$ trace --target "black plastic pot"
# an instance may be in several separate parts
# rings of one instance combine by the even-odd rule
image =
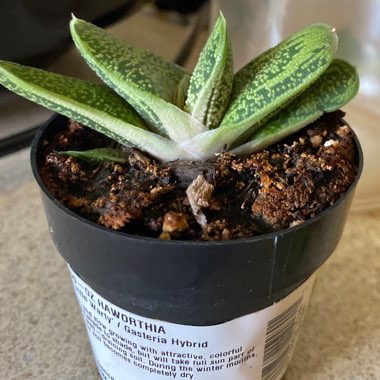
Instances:
[[[340,240],[346,217],[363,164],[363,158],[360,143],[356,140],[358,173],[355,181],[338,202],[314,218],[300,225],[279,232],[246,239],[218,242],[163,241],[156,239],[134,236],[106,229],[82,218],[66,208],[51,196],[41,179],[38,170],[41,142],[64,125],[67,120],[61,116],[54,116],[38,133],[32,146],[31,156],[33,173],[41,189],[42,199],[53,240],[59,252],[79,277],[104,298],[123,309],[141,316],[186,325],[215,325],[262,309],[278,301],[293,291],[319,268],[331,254]]]

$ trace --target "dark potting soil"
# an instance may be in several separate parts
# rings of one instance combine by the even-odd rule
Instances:
[[[129,233],[165,239],[200,240],[218,240],[244,238],[282,229],[299,224],[319,213],[336,202],[355,179],[357,168],[353,136],[342,120],[344,112],[336,111],[323,117],[292,137],[248,157],[238,157],[227,153],[216,155],[215,160],[201,163],[177,161],[162,165],[137,150],[120,146],[102,135],[72,121],[50,141],[43,142],[45,160],[40,167],[40,174],[50,192],[67,207],[83,217],[109,228]],[[56,151],[93,149],[103,147],[122,148],[128,155],[127,163],[91,163],[71,157],[60,156]]]

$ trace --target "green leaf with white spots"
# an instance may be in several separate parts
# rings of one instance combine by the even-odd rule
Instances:
[[[176,142],[181,142],[207,129],[202,124],[172,103],[177,88],[184,76],[188,75],[183,69],[173,63],[167,62],[150,52],[128,46],[122,41],[112,36],[104,30],[77,18],[73,18],[70,25],[72,36],[78,50],[89,65],[106,84],[127,100],[146,122],[153,131]]]
[[[252,132],[259,126],[261,121],[277,112],[308,87],[325,71],[330,64],[337,46],[337,37],[335,32],[330,26],[323,24],[314,24],[297,33],[273,48],[268,50],[244,67],[235,75],[233,89],[229,106],[219,128],[198,135],[180,144],[183,148],[188,149],[202,157],[209,157],[216,153],[230,148],[234,142],[242,136]]]
[[[298,97],[291,102],[287,107],[279,112],[251,136],[250,141],[230,151],[235,154],[248,154],[262,150],[271,145],[296,132],[316,120],[326,112],[332,112],[340,108],[350,101],[357,94],[359,87],[359,78],[356,69],[348,63],[342,60],[335,59],[328,68],[314,84]]]
[[[325,71],[332,61],[338,42],[335,30],[326,24],[313,24],[294,34],[276,46],[268,50],[249,63],[235,74],[233,89],[229,109],[222,121],[221,126],[226,128],[230,126],[237,130],[248,129],[267,116],[275,112],[307,88]]]
[[[151,154],[162,161],[174,160],[180,157],[194,159],[194,155],[190,154],[171,141],[147,130],[141,119],[122,98],[110,89],[104,86],[74,78],[52,73],[42,70],[5,61],[0,61],[0,83],[17,94],[45,107],[75,120],[114,139],[120,143],[134,146]]]
[[[142,119],[123,98],[118,95],[106,86],[71,77],[58,74],[27,66],[5,61],[0,61],[0,83],[9,89],[24,97],[41,105],[63,114],[69,113],[68,117],[74,118],[77,111],[79,118],[81,114],[93,114],[95,118],[100,118],[100,116],[121,119],[119,120],[143,129],[147,129]]]
[[[232,55],[225,17],[220,15],[206,44],[201,53],[196,66],[190,80],[190,86],[188,92],[185,109],[194,117],[204,125],[210,129],[218,127],[228,105],[232,88],[233,76],[233,66]]]
[[[129,161],[129,155],[125,152],[119,149],[103,148],[97,148],[99,149],[94,149],[82,151],[61,151],[56,153],[61,156],[68,156],[74,157],[87,162],[93,163],[102,162],[106,162],[125,163]]]

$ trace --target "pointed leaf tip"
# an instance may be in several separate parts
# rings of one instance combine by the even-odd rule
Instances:
[[[186,110],[196,119],[210,129],[218,127],[221,120],[228,105],[232,88],[233,76],[233,72],[232,53],[228,33],[226,21],[222,15],[217,20],[211,33],[200,55],[190,81],[186,103]]]

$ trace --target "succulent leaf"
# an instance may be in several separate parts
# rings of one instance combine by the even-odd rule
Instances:
[[[181,146],[192,151],[202,157],[209,157],[214,153],[230,148],[234,141],[241,136],[254,131],[259,126],[261,121],[277,112],[314,82],[327,68],[330,64],[337,46],[337,37],[335,31],[330,26],[323,24],[313,24],[300,31],[278,45],[265,52],[245,66],[235,75],[230,104],[219,128],[198,135],[184,142]]]
[[[218,127],[227,107],[232,89],[233,75],[233,68],[232,53],[225,18],[221,15],[218,19],[208,40],[200,55],[199,59],[190,80],[190,86],[188,92],[186,103],[186,110],[194,117],[207,127],[211,129]]]
[[[235,154],[249,154],[261,150],[278,141],[298,131],[312,122],[316,120],[326,112],[331,112],[340,108],[350,101],[357,93],[359,88],[359,78],[356,69],[348,63],[339,59],[334,59],[332,63],[316,82],[303,93],[295,99],[284,109],[279,112],[251,136],[250,141],[230,151]]]
[[[190,115],[171,103],[178,85],[184,76],[188,75],[183,69],[171,62],[167,62],[155,55],[142,49],[134,48],[127,45],[122,41],[112,36],[104,30],[77,18],[73,18],[70,25],[73,39],[80,53],[89,65],[105,83],[126,99],[148,124],[153,131],[171,139],[176,142],[181,142],[205,130],[204,126]]]
[[[222,126],[231,126],[237,129],[244,129],[248,124],[248,128],[276,110],[303,91],[321,75],[330,64],[337,48],[337,36],[334,29],[325,24],[313,24],[296,33],[276,46],[268,50],[239,70],[235,76],[231,103],[229,109],[222,122]]]
[[[92,163],[93,162],[109,162],[124,163],[128,162],[129,155],[119,149],[103,148],[97,148],[99,149],[94,149],[83,151],[62,151],[58,152],[59,155],[64,156],[69,156],[75,157],[81,160]]]
[[[59,113],[63,113],[60,109],[75,119],[75,113],[94,113],[94,118],[98,117],[102,114],[106,117],[118,118],[122,121],[143,129],[147,129],[143,121],[137,113],[118,95],[106,86],[97,84],[79,79],[58,74],[27,66],[5,61],[0,61],[0,83],[9,89],[26,98]],[[69,109],[71,105],[79,111]]]
[[[0,61],[0,83],[17,94],[45,107],[75,120],[123,144],[131,145],[148,152],[157,158],[164,161],[173,160],[179,157],[192,158],[196,157],[177,146],[174,142],[148,131],[141,119],[128,104],[124,99],[105,86],[18,64],[4,61]]]

